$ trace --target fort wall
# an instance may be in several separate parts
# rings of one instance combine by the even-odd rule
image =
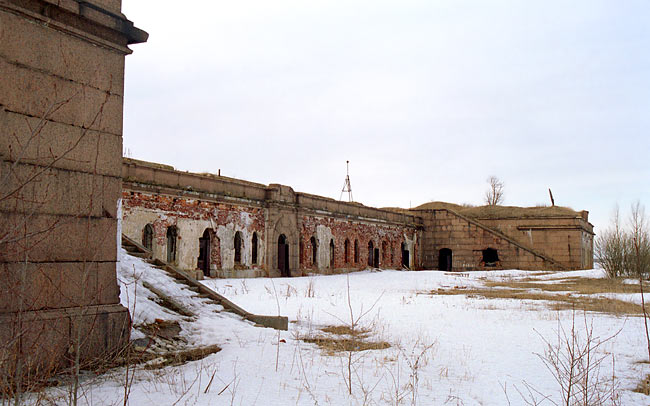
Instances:
[[[203,275],[223,277],[244,277],[289,275],[296,276],[312,273],[331,273],[375,267],[419,267],[418,236],[420,232],[419,218],[412,215],[368,207],[356,203],[342,202],[319,196],[296,192],[288,186],[273,184],[268,186],[221,176],[175,171],[172,167],[125,158],[123,168],[123,232],[131,238],[142,242],[147,223],[153,228],[152,250],[156,257],[166,260],[170,245],[176,244],[174,263],[184,270],[202,270]],[[204,235],[209,237],[209,264],[208,269],[202,269],[201,246],[205,241]],[[178,232],[176,243],[167,239],[167,232],[172,225]],[[356,257],[354,248],[355,240],[357,244]],[[280,269],[284,263],[287,269]],[[370,240],[373,248],[369,251]]]

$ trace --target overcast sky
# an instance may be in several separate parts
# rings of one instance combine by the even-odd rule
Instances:
[[[650,2],[646,1],[557,1],[549,0],[491,1],[434,0],[420,1],[218,0],[187,2],[160,0],[123,0],[123,13],[150,36],[148,43],[131,46],[135,53],[127,57],[124,122],[124,148],[131,157],[172,165],[181,170],[215,172],[264,184],[283,183],[297,190],[339,199],[345,176],[345,160],[349,160],[354,199],[369,206],[414,206],[433,200],[482,205],[488,176],[497,175],[506,185],[505,204],[527,206],[549,203],[548,188],[552,189],[557,204],[591,212],[590,219],[598,230],[605,226],[617,202],[625,212],[636,199],[650,209]]]

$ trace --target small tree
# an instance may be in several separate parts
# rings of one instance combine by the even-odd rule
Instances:
[[[504,183],[500,179],[493,175],[487,179],[489,187],[485,194],[485,201],[487,205],[497,205],[503,203],[504,199]]]

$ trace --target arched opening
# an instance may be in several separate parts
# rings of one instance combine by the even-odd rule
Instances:
[[[237,231],[235,234],[234,239],[234,260],[235,264],[241,264],[241,247],[242,243],[241,232]]]
[[[251,251],[252,249],[251,255],[252,259],[251,260],[253,265],[257,265],[258,261],[258,239],[257,234],[258,233],[254,232],[252,238],[252,246]]]
[[[145,248],[149,250],[152,250],[153,242],[153,238],[154,230],[152,225],[150,224],[146,224],[143,230],[143,232],[142,243]]]
[[[374,245],[371,239],[368,244],[368,260],[367,264],[370,268],[371,267],[374,265]]]
[[[278,268],[282,277],[290,277],[289,260],[289,245],[287,241],[286,236],[283,234],[278,237]]]
[[[498,265],[499,257],[498,258],[498,253],[496,249],[488,248],[486,248],[486,249],[482,251],[482,261],[485,267],[494,267]]]
[[[311,263],[313,267],[317,267],[317,257],[318,253],[317,250],[318,250],[316,238],[312,236],[310,239],[311,251]]]
[[[199,255],[197,261],[197,265],[198,269],[202,270],[205,276],[209,276],[210,270],[210,253],[211,239],[210,230],[206,229],[203,234],[203,235],[199,240]]]
[[[303,257],[304,253],[304,243],[302,239],[302,237],[300,237],[299,244],[299,267],[302,269],[304,266],[304,261]]]
[[[176,226],[171,226],[167,228],[166,239],[167,237],[167,262],[172,264],[176,262],[177,254],[177,243],[178,231]]]
[[[330,254],[330,261],[329,265],[332,270],[335,266],[335,247],[333,239],[331,239],[330,242],[329,246]]]
[[[402,267],[406,268],[410,268],[410,253],[405,243],[401,243],[401,249],[402,263]]]
[[[357,264],[359,263],[359,241],[355,239],[354,246],[354,263]]]
[[[350,252],[350,242],[347,238],[344,242],[344,261],[347,265],[350,261],[350,256],[349,258]]]
[[[447,248],[444,248],[439,251],[439,269],[443,271],[452,271],[452,250]]]

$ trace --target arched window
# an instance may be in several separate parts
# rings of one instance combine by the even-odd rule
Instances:
[[[242,241],[241,234],[238,230],[235,234],[234,239],[234,251],[235,249],[234,261],[237,265],[241,263],[241,245]]]
[[[167,237],[167,263],[175,263],[177,256],[177,243],[178,231],[176,226],[171,226],[167,228],[166,239]]]
[[[374,262],[374,256],[373,258],[374,250],[374,245],[371,239],[368,244],[368,266],[371,267],[373,266]]]
[[[313,266],[317,266],[317,257],[318,253],[317,250],[318,250],[316,238],[312,236],[310,239],[310,241],[312,252],[312,264]]]
[[[332,238],[329,245],[330,251],[330,268],[334,268],[335,262],[335,247],[333,239]]]
[[[286,236],[283,234],[278,237],[278,268],[282,277],[287,277],[291,276],[289,264],[289,245]]]
[[[350,262],[350,256],[349,258],[350,252],[350,242],[347,238],[344,243],[344,261],[346,264]]]
[[[152,250],[153,240],[153,236],[154,232],[153,227],[151,224],[146,224],[143,230],[143,235],[142,242],[143,246],[149,250]]]
[[[359,262],[359,241],[355,239],[354,246],[354,263],[358,264]]]
[[[255,265],[258,263],[258,239],[257,234],[258,233],[254,232],[252,238],[252,264]]]

